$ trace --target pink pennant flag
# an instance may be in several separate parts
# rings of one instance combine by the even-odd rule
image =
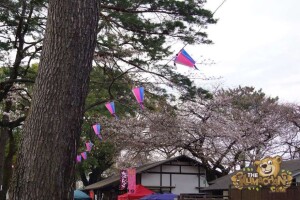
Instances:
[[[190,55],[183,49],[181,49],[179,53],[176,56],[175,61],[174,59],[174,64],[176,63],[187,66],[193,68],[197,69],[198,71],[198,69],[195,65],[196,63]]]
[[[87,158],[87,153],[86,152],[82,152],[81,155],[84,160],[88,159]]]
[[[143,105],[144,99],[144,88],[142,87],[135,87],[137,88],[133,88],[132,91],[137,101],[140,105],[141,109],[144,109],[144,103]]]
[[[99,135],[101,131],[101,125],[99,124],[95,124],[92,126],[94,131],[96,135]]]
[[[93,143],[89,142],[86,142],[86,151],[90,152],[93,146]]]
[[[115,105],[113,101],[111,102],[109,102],[105,104],[106,108],[109,110],[110,114],[116,118],[117,119],[118,119],[117,115],[115,113]]]

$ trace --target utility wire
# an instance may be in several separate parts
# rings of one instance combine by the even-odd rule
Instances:
[[[216,12],[223,6],[226,1],[227,0],[223,0],[223,2],[216,8],[212,14],[212,18]],[[167,66],[173,59],[175,57],[172,57],[163,67]],[[181,49],[181,50],[187,46],[189,44],[188,43],[184,44],[184,45]],[[200,27],[199,31],[201,31],[202,27]]]
[[[218,11],[220,7],[222,7],[225,2],[227,1],[225,0],[217,7],[217,9],[211,14],[213,15]]]

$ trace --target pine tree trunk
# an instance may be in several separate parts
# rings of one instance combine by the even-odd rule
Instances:
[[[13,185],[11,195],[11,199],[16,200],[31,200],[35,199],[52,200],[64,200],[73,198],[74,177],[76,148],[80,136],[84,104],[88,89],[88,82],[96,40],[98,16],[98,11],[97,0],[49,0],[48,19],[41,60],[30,112],[25,122],[24,128],[21,141],[21,149],[18,155],[17,164],[13,179]]]
[[[7,191],[4,178],[8,175],[6,174],[5,173],[5,167],[7,163],[5,163],[5,153],[7,142],[9,138],[9,133],[10,135],[11,131],[8,127],[1,127],[0,130],[0,200],[5,200],[6,198],[6,191]],[[7,114],[8,113],[11,111],[12,103],[10,100],[5,100],[5,103],[4,112],[7,113],[2,115],[2,122],[4,123],[8,123],[9,121],[9,117]]]
[[[5,156],[5,150],[8,137],[7,130],[9,128],[3,127],[1,127],[0,130],[0,200],[3,200],[5,197],[5,192],[3,188],[4,180],[4,174]]]
[[[16,141],[15,141],[13,133],[11,129],[8,130],[9,139],[8,146],[8,150],[7,154],[5,158],[4,172],[3,181],[3,191],[0,197],[0,200],[6,200],[6,194],[9,188],[9,184],[10,182],[13,169],[12,170],[13,160],[14,155],[15,157],[16,151]]]

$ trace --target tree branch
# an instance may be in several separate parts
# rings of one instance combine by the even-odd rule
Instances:
[[[23,121],[24,122],[26,118],[26,116],[22,116],[24,117],[21,117],[14,121],[8,122],[0,121],[0,127],[7,127],[12,129],[21,125]]]

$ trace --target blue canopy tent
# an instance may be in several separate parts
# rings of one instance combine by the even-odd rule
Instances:
[[[74,193],[74,200],[91,200],[91,198],[85,193],[79,190],[75,190]]]
[[[175,200],[173,199],[178,197],[178,195],[171,193],[165,193],[161,194],[157,193],[156,194],[152,194],[144,197],[140,199],[143,200]]]

